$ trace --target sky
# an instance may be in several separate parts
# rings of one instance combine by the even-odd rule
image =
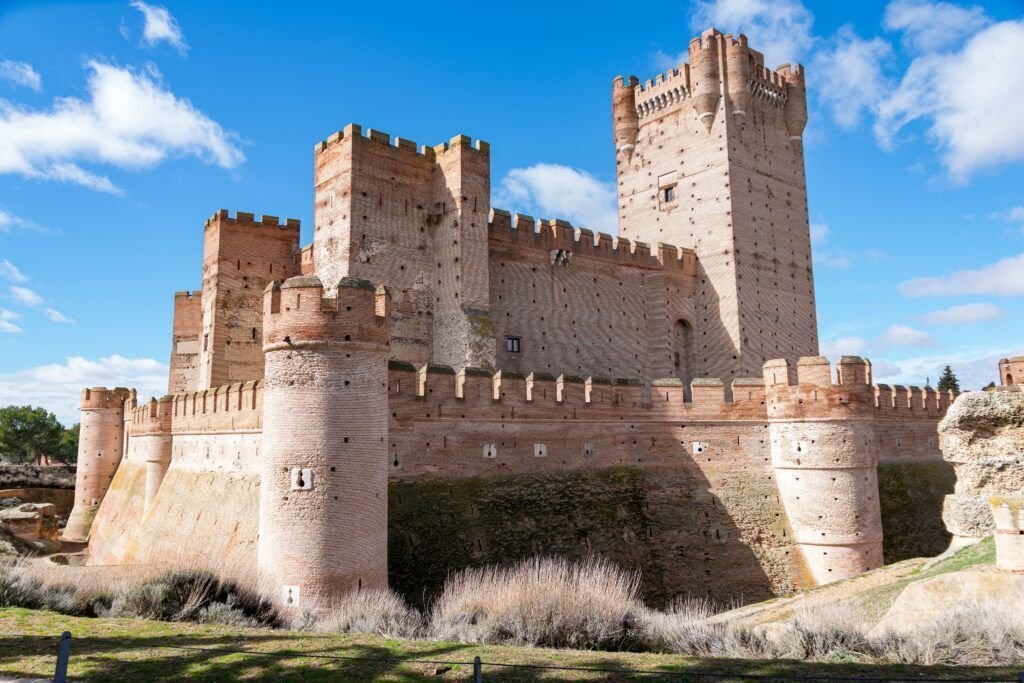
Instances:
[[[431,145],[461,133],[491,142],[493,205],[615,233],[614,164],[610,107],[611,82],[619,74],[647,79],[685,60],[688,40],[706,27],[745,34],[771,65],[800,62],[807,68],[810,120],[804,138],[820,334],[824,355],[859,354],[873,359],[876,381],[923,385],[949,363],[969,390],[997,379],[996,359],[1024,352],[1024,62],[1024,4],[1015,0],[979,4],[914,0],[848,3],[802,0],[716,0],[623,5],[589,2],[439,3],[236,2],[0,2],[0,404],[39,404],[74,422],[79,391],[83,386],[135,386],[143,396],[165,392],[174,291],[201,287],[202,221],[220,208],[301,219],[304,245],[311,240],[313,144],[352,122]]]

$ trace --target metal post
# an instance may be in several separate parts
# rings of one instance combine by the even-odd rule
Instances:
[[[1017,678],[1018,683],[1024,683],[1024,672],[1019,672]]]
[[[72,634],[68,631],[66,631],[61,634],[59,642],[57,659],[54,678],[54,683],[67,683],[67,673],[71,649]]]
[[[483,683],[482,666],[482,662],[480,656],[475,656],[473,664],[474,674],[474,683]]]

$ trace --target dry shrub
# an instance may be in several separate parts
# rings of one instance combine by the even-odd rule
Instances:
[[[624,571],[603,559],[591,558],[579,563],[553,558],[533,558],[508,567],[469,568],[449,577],[430,614],[430,634],[435,638],[466,642],[511,643],[520,645],[601,649],[633,649],[642,635],[638,622],[645,610],[638,596],[639,574]]]
[[[325,608],[304,610],[292,623],[292,627],[298,630],[309,630],[322,632],[375,634],[390,638],[413,638],[422,630],[423,620],[419,612],[408,605],[402,597],[389,589],[378,590],[366,590],[352,593],[333,601]]]

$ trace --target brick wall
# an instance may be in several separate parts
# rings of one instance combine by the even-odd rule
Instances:
[[[200,355],[203,311],[201,291],[183,291],[175,293],[174,302],[172,339],[168,393],[172,394],[197,390],[199,382],[199,361]]]

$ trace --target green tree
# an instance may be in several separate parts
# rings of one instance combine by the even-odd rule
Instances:
[[[937,383],[937,389],[941,391],[947,391],[952,390],[958,392],[960,391],[960,386],[957,378],[949,365],[946,365]]]
[[[44,409],[30,406],[8,406],[0,410],[0,454],[16,462],[32,462],[41,463],[44,457],[54,455],[59,452],[64,429],[53,413],[49,412]]]
[[[55,454],[56,458],[65,463],[73,463],[77,462],[78,447],[80,424],[76,423],[72,427],[63,429],[58,450]]]

